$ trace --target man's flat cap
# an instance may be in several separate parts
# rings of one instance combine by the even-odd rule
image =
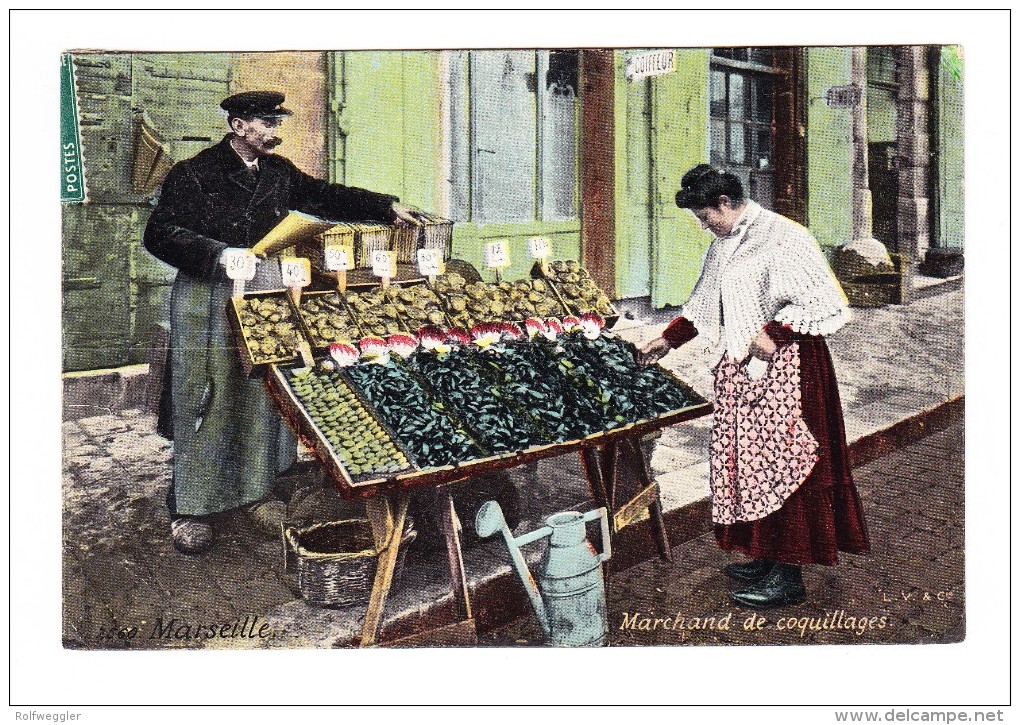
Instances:
[[[281,106],[285,99],[285,95],[279,92],[271,91],[250,91],[233,95],[223,100],[220,105],[229,115],[247,119],[258,118],[278,118],[291,115],[291,111]]]

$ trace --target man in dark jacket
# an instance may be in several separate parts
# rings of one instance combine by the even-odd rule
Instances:
[[[148,252],[178,269],[171,296],[170,388],[174,447],[173,476],[169,500],[174,546],[184,553],[201,553],[214,542],[210,515],[243,506],[264,531],[277,534],[286,509],[272,494],[277,475],[294,462],[295,441],[276,414],[260,382],[246,379],[231,341],[224,311],[233,289],[222,265],[225,250],[252,247],[293,209],[336,221],[367,219],[416,223],[414,212],[395,197],[321,181],[301,172],[292,162],[271,152],[281,142],[279,131],[283,119],[291,112],[282,107],[283,93],[259,91],[233,95],[222,102],[231,132],[220,143],[173,167],[165,179],[159,201],[147,224],[143,242]],[[279,265],[273,260],[262,260],[248,289],[282,289]]]

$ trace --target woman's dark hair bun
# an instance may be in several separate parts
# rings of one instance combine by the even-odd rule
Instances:
[[[681,183],[681,189],[677,192],[675,200],[678,208],[697,209],[708,207],[719,207],[719,197],[725,195],[734,203],[744,202],[744,192],[739,178],[731,172],[719,170],[708,164],[700,164],[684,174]]]

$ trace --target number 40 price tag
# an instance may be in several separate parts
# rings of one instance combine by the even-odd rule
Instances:
[[[289,257],[281,257],[281,275],[284,286],[293,289],[300,289],[311,283],[311,276],[310,263],[307,258]]]

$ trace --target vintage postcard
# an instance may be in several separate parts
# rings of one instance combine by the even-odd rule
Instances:
[[[63,293],[63,647],[86,650],[487,646],[808,645],[957,643],[966,637],[964,545],[964,91],[968,81],[965,49],[955,45],[871,45],[258,52],[68,51],[59,58]]]

